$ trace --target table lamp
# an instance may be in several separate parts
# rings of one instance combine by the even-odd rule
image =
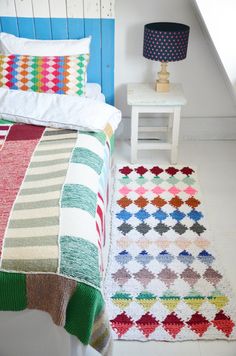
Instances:
[[[190,27],[186,25],[178,23],[164,22],[158,22],[156,23],[149,23],[144,26],[144,33],[143,56],[148,59],[162,62],[161,63],[161,70],[158,74],[158,78],[156,82],[156,91],[161,92],[169,92],[169,74],[167,70],[167,66],[168,62],[180,61],[186,58],[187,52],[188,42]]]

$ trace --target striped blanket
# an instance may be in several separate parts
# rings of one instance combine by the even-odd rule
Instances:
[[[100,288],[102,266],[102,248],[104,244],[104,215],[106,207],[107,183],[112,132],[109,126],[104,132],[96,133],[54,129],[22,124],[13,124],[0,121],[0,165],[1,169],[0,182],[0,310],[11,310],[36,309],[48,312],[56,325],[62,326],[70,333],[77,336],[82,343],[91,345],[104,355],[109,354],[111,343],[109,326],[106,316],[103,297]]]

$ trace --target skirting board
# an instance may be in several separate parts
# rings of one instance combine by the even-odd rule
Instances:
[[[180,136],[180,140],[236,140],[236,116],[234,117],[181,117]],[[124,117],[118,129],[117,134],[118,139],[126,139],[130,138],[130,117]],[[160,124],[164,124],[161,121]]]

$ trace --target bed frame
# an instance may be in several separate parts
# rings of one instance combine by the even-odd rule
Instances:
[[[106,102],[112,105],[114,104],[114,29],[115,25],[114,14],[114,4],[115,0],[0,0],[0,31],[7,32],[22,37],[37,39],[77,39],[91,35],[92,37],[90,63],[88,69],[88,82],[99,83],[106,98]]]

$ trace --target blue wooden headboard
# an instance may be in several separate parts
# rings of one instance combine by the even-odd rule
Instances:
[[[106,98],[107,103],[114,105],[114,27],[115,23],[114,16],[114,0],[0,0],[0,31],[7,32],[22,37],[40,39],[77,39],[91,35],[92,36],[90,61],[88,69],[88,82],[92,82],[99,83]]]

